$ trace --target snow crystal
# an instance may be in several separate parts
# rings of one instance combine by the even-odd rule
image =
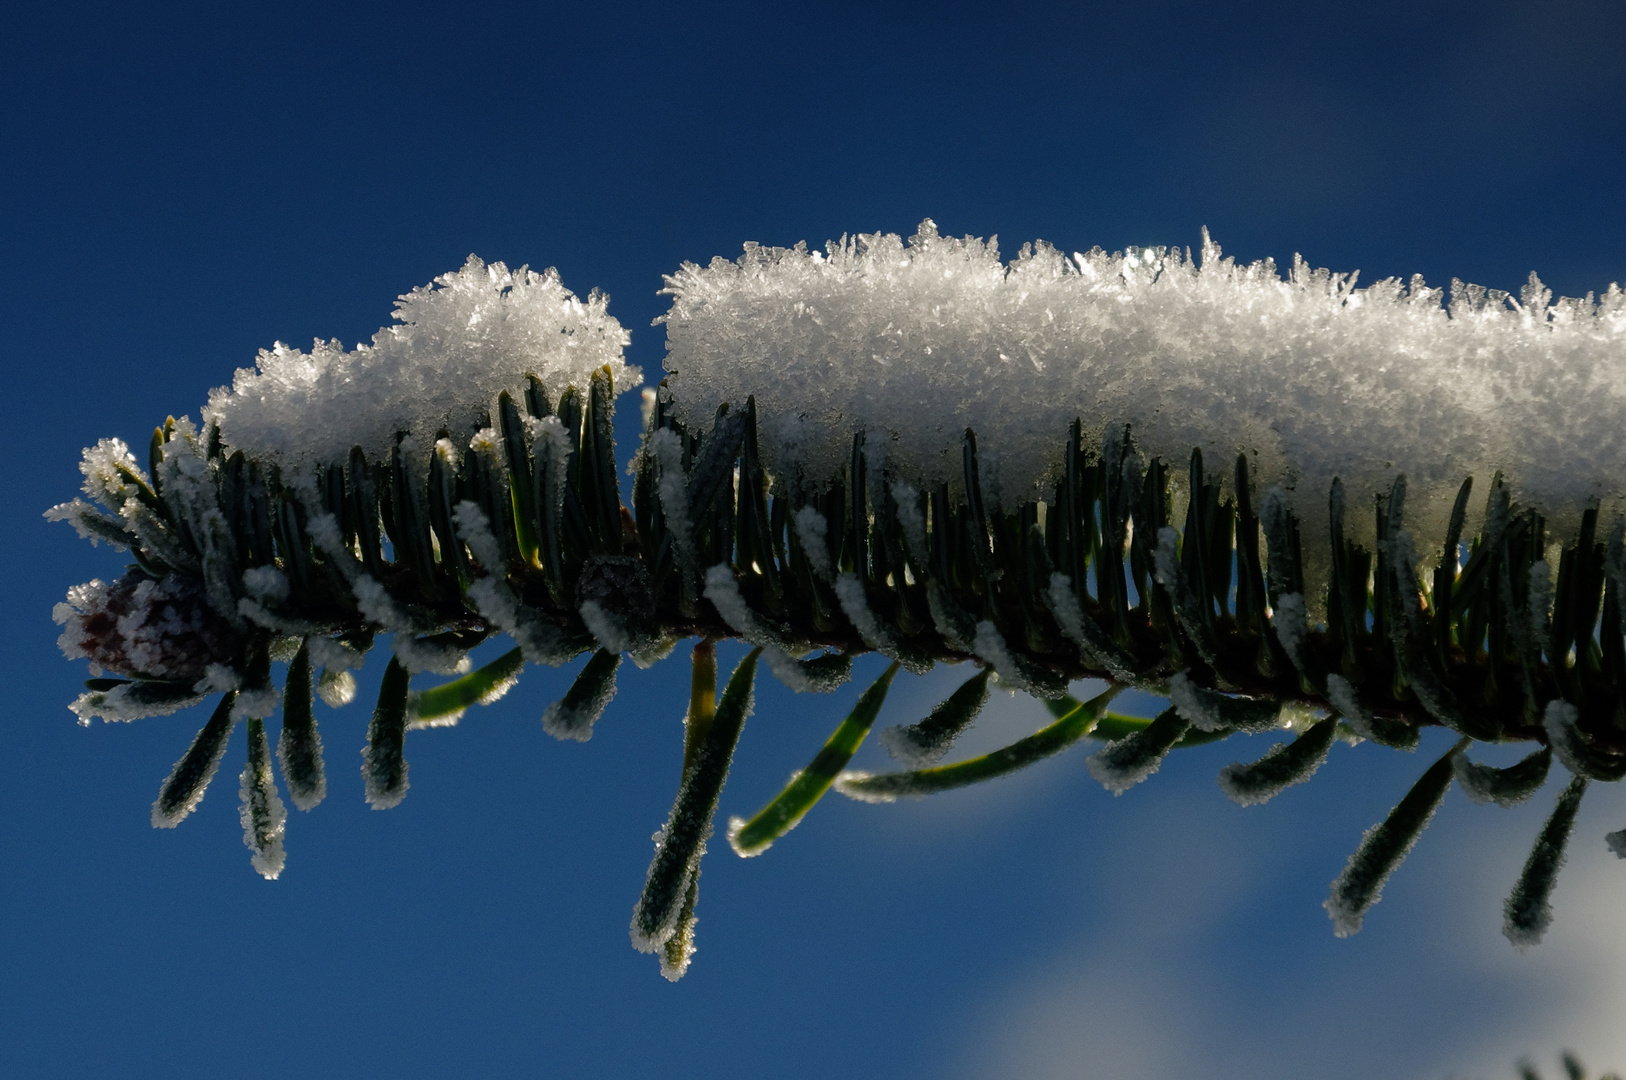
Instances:
[[[618,388],[637,386],[642,374],[621,359],[629,336],[606,311],[607,297],[595,292],[583,301],[562,286],[555,271],[510,270],[501,262],[486,264],[471,255],[463,268],[398,298],[394,325],[380,329],[371,342],[347,352],[338,341],[316,342],[308,353],[280,343],[260,353],[255,367],[239,369],[231,387],[212,390],[203,418],[219,425],[223,443],[260,461],[277,463],[290,475],[307,475],[316,464],[342,463],[356,444],[374,461],[387,459],[398,431],[407,430],[426,437],[445,427],[456,441],[466,441],[480,426],[501,391],[519,392],[533,373],[555,397],[567,386],[586,387],[593,373],[607,364]],[[110,464],[87,476],[87,483],[114,484],[119,444],[104,453]]]
[[[771,470],[796,463],[813,482],[839,474],[856,431],[886,431],[892,478],[920,485],[962,485],[961,440],[966,427],[976,430],[984,484],[995,506],[1044,497],[1056,476],[1069,423],[1081,417],[1089,441],[1127,423],[1141,451],[1181,466],[1195,446],[1221,479],[1243,452],[1261,489],[1281,483],[1302,523],[1306,551],[1325,538],[1328,486],[1340,476],[1356,506],[1387,490],[1397,473],[1408,476],[1412,495],[1408,523],[1425,552],[1439,545],[1457,488],[1467,474],[1486,484],[1501,469],[1520,502],[1545,512],[1557,531],[1572,526],[1589,499],[1618,500],[1626,479],[1626,295],[1615,285],[1600,299],[1554,301],[1534,277],[1519,297],[1454,282],[1450,301],[1415,277],[1356,288],[1357,276],[1313,269],[1297,257],[1284,278],[1271,260],[1239,265],[1205,235],[1199,254],[1160,248],[1066,255],[1045,243],[1030,245],[1004,265],[994,241],[942,237],[928,219],[908,241],[887,233],[845,237],[822,252],[748,245],[739,260],[687,265],[668,277],[667,364],[675,414],[694,428],[704,428],[719,403],[754,396],[762,418],[762,457]],[[1366,515],[1351,515],[1352,533],[1372,529]]]
[[[85,478],[81,489],[91,498],[115,511],[121,510],[125,503],[138,495],[139,482],[147,482],[148,478],[125,443],[116,438],[103,438],[93,447],[88,447],[83,451],[80,469]]]

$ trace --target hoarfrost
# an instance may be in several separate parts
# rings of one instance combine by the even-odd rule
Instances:
[[[230,663],[233,636],[229,627],[213,607],[199,581],[190,575],[172,574],[157,580],[134,568],[111,585],[95,579],[69,589],[65,601],[54,606],[52,619],[64,628],[57,643],[67,659],[89,658],[97,675],[103,669],[121,674],[191,685],[206,675],[209,665]]]
[[[321,635],[315,635],[307,639],[313,665],[333,671],[344,671],[362,668],[365,656],[362,652],[341,641]]]
[[[1530,631],[1539,651],[1551,652],[1549,626],[1549,618],[1553,601],[1553,584],[1551,570],[1546,560],[1539,560],[1530,567],[1527,605],[1530,624]]]
[[[1539,942],[1553,921],[1551,895],[1565,858],[1566,850],[1580,802],[1588,786],[1588,779],[1577,775],[1561,793],[1554,810],[1535,842],[1519,880],[1504,905],[1504,936],[1521,951]]]
[[[680,564],[686,568],[693,568],[694,561],[692,525],[690,519],[688,494],[682,463],[682,447],[678,435],[670,429],[663,428],[650,435],[649,449],[657,467],[658,478],[657,489],[661,506]]]
[[[630,651],[634,645],[634,639],[624,619],[605,608],[595,600],[587,600],[580,605],[579,612],[587,629],[602,648],[617,654]]]
[[[664,826],[652,836],[656,849],[630,927],[631,944],[639,951],[659,954],[663,976],[674,981],[682,975],[693,950],[692,931],[700,863],[710,839],[719,795],[727,776],[739,731],[754,708],[753,680],[756,656],[754,652],[741,661],[719,701],[710,729],[699,739],[691,760],[686,763],[679,790]],[[677,950],[668,951],[667,945],[677,939]]]
[[[224,446],[245,451],[251,459],[278,464],[289,475],[307,474],[313,466],[345,461],[352,446],[360,445],[371,461],[388,460],[398,430],[427,436],[445,427],[457,442],[466,442],[502,390],[519,391],[532,373],[555,395],[568,386],[586,387],[594,371],[607,364],[618,387],[635,387],[642,375],[622,359],[628,335],[606,309],[608,298],[596,292],[583,301],[562,286],[555,271],[510,270],[501,262],[486,264],[472,255],[462,268],[398,298],[393,325],[380,329],[368,343],[348,352],[338,341],[316,342],[308,353],[280,343],[260,353],[255,367],[239,369],[231,387],[212,391],[203,418],[219,425]],[[120,443],[101,452],[95,476],[97,484],[117,489]]]
[[[706,571],[704,594],[726,624],[744,640],[761,648],[761,659],[783,685],[795,692],[823,693],[832,691],[847,680],[850,662],[845,666],[831,653],[805,661],[799,658],[809,651],[807,644],[792,640],[785,631],[762,618],[746,601],[728,564],[717,564]]]
[[[287,815],[286,809],[276,790],[272,774],[270,750],[262,726],[257,721],[249,727],[248,759],[240,778],[240,818],[244,831],[244,842],[251,852],[252,867],[269,881],[278,878],[285,865],[284,837]]]
[[[275,712],[280,702],[280,694],[276,689],[266,686],[238,692],[232,711],[234,719],[254,719],[267,717]]]
[[[203,677],[193,686],[194,692],[202,696],[236,690],[241,686],[241,676],[232,668],[223,664],[209,664]]]
[[[891,492],[898,509],[897,518],[902,531],[909,559],[919,567],[927,566],[929,552],[927,544],[926,520],[917,501],[920,493],[915,486],[902,482],[894,482],[891,486]]]
[[[255,626],[294,638],[302,637],[316,631],[316,625],[300,620],[287,618],[273,612],[258,601],[245,597],[238,600],[237,612]]]
[[[425,672],[442,676],[461,675],[471,670],[471,663],[466,650],[451,644],[445,644],[421,639],[410,633],[398,632],[392,638],[392,653],[410,673]]]
[[[1495,768],[1472,762],[1465,753],[1454,758],[1455,778],[1466,795],[1474,802],[1481,805],[1492,803],[1507,808],[1517,806],[1528,800],[1546,780],[1552,757],[1551,748],[1541,747],[1521,761],[1507,768]]]
[[[595,725],[616,693],[616,673],[619,663],[619,654],[602,650],[593,656],[563,698],[547,707],[541,721],[544,731],[555,738],[565,741],[587,742],[590,738]]]
[[[229,693],[214,712],[162,784],[152,809],[151,821],[155,828],[174,828],[191,813],[202,799],[221,762],[235,721],[232,708],[232,697]]]
[[[1551,749],[1560,762],[1573,774],[1604,780],[1619,780],[1626,771],[1626,764],[1612,755],[1603,755],[1589,744],[1578,726],[1579,714],[1575,706],[1560,699],[1553,699],[1544,710],[1543,723]]]
[[[1303,649],[1309,635],[1308,613],[1304,597],[1298,593],[1286,593],[1279,596],[1273,612],[1272,626],[1282,647],[1302,675],[1306,667],[1303,657]]]
[[[928,607],[935,627],[949,648],[968,654],[972,654],[975,626],[971,619],[948,595],[940,582],[931,577],[927,582]]]
[[[522,603],[499,573],[503,563],[500,549],[483,510],[474,502],[464,501],[458,504],[453,513],[458,534],[481,565],[494,572],[469,584],[467,595],[475,607],[491,624],[509,635],[522,650],[527,661],[557,667],[583,651],[562,630]]]
[[[1200,730],[1207,732],[1219,732],[1233,730],[1256,733],[1268,730],[1278,724],[1283,703],[1272,699],[1256,699],[1232,697],[1205,689],[1190,680],[1184,671],[1170,678],[1168,694],[1170,702],[1180,715]]]
[[[406,729],[404,721],[400,721],[394,730],[385,730],[376,718],[370,727],[368,742],[361,752],[363,763],[361,771],[364,779],[365,802],[375,810],[387,810],[402,803],[409,786],[409,767],[404,758],[402,738]]]
[[[1403,863],[1434,816],[1454,776],[1454,757],[1462,751],[1460,744],[1429,769],[1382,822],[1368,829],[1340,875],[1332,882],[1329,898],[1322,903],[1334,924],[1334,935],[1341,938],[1357,934],[1362,927],[1365,915],[1381,898],[1383,888],[1392,874]]]
[[[730,566],[726,563],[713,566],[706,571],[704,594],[726,624],[749,643],[764,646],[765,655],[770,650],[786,656],[797,647],[782,631],[763,620],[744,598]],[[774,662],[771,658],[768,663],[773,666]]]
[[[358,609],[368,621],[402,636],[412,630],[412,619],[394,599],[383,584],[369,574],[357,573],[351,583]]]
[[[888,626],[881,622],[869,605],[863,584],[854,574],[843,573],[836,579],[834,588],[841,608],[865,645],[888,658],[898,660],[906,670],[916,674],[922,674],[931,669],[931,662],[914,655],[899,641]]]
[[[125,443],[117,438],[102,438],[95,446],[84,449],[80,466],[81,473],[85,478],[82,485],[84,493],[115,512],[121,511],[127,501],[136,497],[141,485],[150,481]]]
[[[895,803],[899,796],[896,792],[871,790],[863,786],[863,781],[869,780],[876,774],[863,770],[845,770],[837,776],[832,785],[836,791],[856,801],[880,805]]]
[[[557,627],[521,603],[507,583],[490,576],[472,581],[466,593],[475,607],[492,625],[508,634],[521,649],[526,661],[557,667],[583,651]]]
[[[1557,531],[1571,529],[1590,498],[1619,499],[1626,470],[1626,295],[1614,285],[1599,299],[1553,301],[1534,285],[1521,299],[1456,283],[1448,305],[1418,277],[1356,287],[1357,275],[1317,270],[1296,257],[1284,276],[1270,259],[1246,265],[1225,257],[1206,233],[1197,258],[1165,247],[1072,255],[1036,242],[1005,265],[993,241],[944,237],[928,219],[908,241],[890,233],[850,236],[816,251],[747,245],[740,259],[686,265],[666,279],[668,366],[674,413],[695,430],[706,427],[717,404],[754,397],[762,417],[797,417],[797,424],[763,423],[764,464],[784,471],[793,461],[813,483],[839,474],[855,431],[888,432],[889,476],[918,486],[961,485],[960,440],[968,426],[1000,461],[984,478],[991,501],[1006,507],[1045,494],[1070,422],[1080,417],[1089,440],[1128,423],[1142,452],[1181,464],[1197,446],[1211,463],[1228,463],[1246,451],[1260,487],[1282,484],[1302,524],[1306,551],[1325,546],[1327,490],[1336,475],[1356,502],[1387,492],[1396,474],[1406,474],[1413,494],[1408,523],[1426,550],[1440,542],[1461,478],[1503,472],[1519,500],[1545,513]]]
[[[1015,659],[1010,652],[1004,639],[992,621],[983,619],[977,623],[972,648],[974,654],[992,668],[1000,681],[1013,689],[1031,691],[1032,687],[1019,670]]]
[[[976,719],[989,697],[988,681],[991,669],[985,670],[972,677],[945,700],[939,703],[925,719],[915,724],[894,726],[883,729],[877,736],[890,756],[911,769],[919,769],[933,765],[944,756],[956,740]],[[854,778],[870,775],[848,772],[841,775]],[[837,788],[846,791],[838,778]],[[863,794],[853,794],[857,798],[863,798]],[[891,801],[890,795],[883,801]]]
[[[79,537],[90,541],[94,546],[105,540],[118,552],[128,549],[130,537],[119,519],[106,515],[89,503],[78,498],[52,507],[42,514],[49,521],[68,521],[74,528]]]
[[[283,720],[277,746],[277,757],[292,801],[298,809],[309,811],[325,799],[326,781],[320,732],[311,708],[311,663],[308,649],[303,649],[291,662],[285,689]]]
[[[1246,764],[1236,763],[1223,768],[1218,777],[1219,784],[1228,798],[1242,806],[1260,805],[1268,802],[1287,788],[1308,781],[1325,761],[1336,731],[1336,721],[1330,718],[1319,722],[1290,742],[1276,744],[1258,761]]]
[[[1094,622],[1086,619],[1073,589],[1073,583],[1068,575],[1057,572],[1052,575],[1046,599],[1065,636],[1077,646],[1086,662],[1097,668],[1107,670],[1117,682],[1133,685],[1136,681],[1127,661],[1120,652],[1101,632]]]
[[[1379,721],[1360,704],[1355,687],[1339,674],[1328,674],[1327,679],[1327,700],[1359,738],[1410,751],[1418,744],[1418,731],[1391,721]]]
[[[285,574],[276,567],[267,565],[251,567],[244,571],[242,577],[244,587],[252,598],[268,604],[278,605],[287,600],[290,590],[289,582]]]
[[[828,546],[828,522],[813,506],[805,506],[796,511],[794,522],[798,540],[815,574],[824,582],[834,581],[835,572]]]
[[[1167,753],[1189,728],[1189,722],[1171,709],[1164,712],[1147,727],[1111,742],[1086,760],[1089,773],[1108,790],[1118,796],[1156,772]]]
[[[673,636],[652,641],[649,645],[633,651],[630,656],[636,666],[640,669],[647,669],[671,655],[679,640]]]
[[[452,513],[458,534],[478,563],[487,570],[494,573],[502,569],[504,561],[501,554],[501,550],[485,514],[478,504],[466,500],[458,503]]]
[[[154,699],[143,693],[144,683],[134,682],[118,685],[107,691],[88,691],[78,696],[68,707],[79,719],[79,725],[86,726],[92,718],[99,718],[107,722],[124,722],[151,717],[169,715],[198,703],[203,699],[201,695],[169,697]]]

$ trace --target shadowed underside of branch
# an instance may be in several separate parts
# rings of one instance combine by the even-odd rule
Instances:
[[[1356,927],[1456,776],[1483,802],[1527,797],[1546,778],[1546,762],[1492,770],[1466,759],[1472,742],[1530,741],[1582,779],[1615,780],[1626,774],[1626,553],[1620,521],[1604,529],[1591,509],[1574,535],[1557,537],[1496,478],[1464,478],[1441,550],[1419,552],[1407,527],[1405,478],[1369,505],[1329,490],[1330,552],[1304,552],[1297,521],[1281,491],[1255,491],[1245,456],[1217,471],[1196,452],[1184,463],[1146,458],[1124,427],[1086,444],[1079,424],[1056,434],[1056,482],[1044,499],[998,507],[985,496],[975,432],[964,432],[960,483],[926,489],[887,472],[860,433],[839,476],[769,475],[760,459],[755,401],[723,405],[705,432],[678,423],[662,388],[634,463],[631,507],[622,505],[611,422],[613,393],[607,370],[555,397],[534,378],[465,446],[404,431],[386,461],[357,449],[309,475],[287,476],[173,420],[154,434],[147,470],[126,463],[108,514],[82,503],[65,514],[84,532],[128,547],[136,562],[119,582],[71,595],[63,647],[105,669],[74,706],[81,716],[123,719],[168,712],[223,691],[229,698],[164,787],[162,824],[175,825],[200,799],[234,720],[274,712],[270,660],[291,658],[279,759],[295,805],[308,810],[326,792],[311,700],[313,685],[332,703],[379,633],[394,634],[394,655],[368,735],[368,801],[383,809],[406,794],[405,736],[505,694],[528,662],[556,665],[595,654],[544,722],[557,737],[585,739],[610,700],[621,655],[652,663],[684,638],[741,638],[792,689],[826,691],[846,682],[855,655],[877,651],[895,663],[781,798],[734,833],[752,855],[786,832],[831,787],[862,799],[926,793],[1010,772],[1087,736],[1112,739],[1090,770],[1119,792],[1150,773],[1170,748],[1315,717],[1296,742],[1255,764],[1230,766],[1221,782],[1239,803],[1261,802],[1314,773],[1337,731],[1407,750],[1433,725],[1462,737],[1357,850],[1328,903],[1341,933]],[[730,739],[706,735],[713,708],[698,655],[684,784],[716,784],[680,798],[657,858],[662,888],[641,902],[635,936],[679,975],[687,963],[700,860],[751,686],[731,687]],[[893,671],[969,661],[980,669],[970,684],[917,726],[888,730],[885,741],[915,771],[870,778],[842,771],[881,708]],[[1003,684],[1051,702],[1058,724],[985,761],[934,765],[982,706],[990,669]],[[1508,911],[1544,913],[1580,787],[1544,834]],[[1088,677],[1170,694],[1171,710],[1152,722],[1067,699],[1068,683]],[[263,737],[242,789],[268,807],[276,799]],[[516,649],[470,672],[468,650],[501,633]],[[269,859],[271,810],[244,817],[258,861]],[[1521,915],[1515,941],[1538,938],[1545,921]],[[408,686],[415,672],[457,676],[427,690]],[[1306,580],[1307,553],[1328,569],[1325,585]],[[1464,531],[1472,499],[1486,507],[1478,533]],[[1373,523],[1371,546],[1355,542],[1357,514]]]

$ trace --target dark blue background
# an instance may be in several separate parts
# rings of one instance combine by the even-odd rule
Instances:
[[[262,345],[370,337],[399,295],[468,255],[558,268],[572,289],[605,288],[647,374],[660,368],[660,274],[757,242],[817,244],[848,231],[909,231],[928,214],[948,233],[1048,239],[1064,249],[1195,243],[1205,224],[1232,255],[1363,269],[1363,281],[1415,272],[1516,290],[1532,268],[1562,294],[1626,280],[1626,8],[1600,3],[955,4],[7,5],[0,13],[0,408],[6,435],[0,589],[10,635],[0,661],[0,1072],[19,1077],[535,1076],[854,1077],[1195,1075],[1225,1077],[1510,1075],[1513,1057],[1574,1044],[1601,1066],[1625,1066],[1626,873],[1598,837],[1626,823],[1620,792],[1599,789],[1584,807],[1550,942],[1519,956],[1499,938],[1500,902],[1551,799],[1509,814],[1453,797],[1358,939],[1337,942],[1318,903],[1347,854],[1425,763],[1371,747],[1339,748],[1315,784],[1248,812],[1225,803],[1210,777],[1239,747],[1191,752],[1118,801],[1087,779],[1079,749],[1000,786],[888,809],[832,799],[767,856],[743,863],[719,845],[706,863],[696,968],[674,987],[628,947],[625,926],[677,775],[686,660],[621,674],[621,695],[587,747],[547,740],[536,721],[569,674],[534,670],[504,702],[408,742],[414,788],[399,810],[367,811],[356,773],[367,705],[323,714],[333,795],[290,823],[288,872],[275,884],[251,874],[235,809],[241,737],[201,811],[174,834],[148,828],[149,802],[201,716],[78,729],[65,709],[84,671],[57,656],[49,611],[68,585],[121,565],[38,515],[76,492],[78,448],[113,433],[138,445],[167,413],[191,412]],[[817,746],[858,690],[812,700],[764,683],[723,812],[753,811]],[[1000,699],[976,745],[988,748],[1043,722],[1033,702]],[[950,672],[897,686],[885,722],[915,719],[954,683]]]

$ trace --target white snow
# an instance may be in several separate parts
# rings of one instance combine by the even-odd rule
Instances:
[[[1284,277],[1271,260],[1240,265],[1205,236],[1198,254],[1162,248],[1066,255],[1041,241],[1002,264],[995,241],[942,237],[928,219],[908,241],[890,233],[850,236],[816,251],[747,245],[739,260],[686,265],[668,278],[668,380],[678,418],[703,428],[720,402],[755,397],[762,420],[762,454],[770,469],[797,462],[814,482],[840,472],[855,431],[887,432],[891,477],[914,484],[961,483],[961,436],[966,427],[976,429],[985,488],[996,506],[1047,496],[1070,421],[1082,417],[1088,440],[1127,422],[1140,448],[1180,469],[1195,446],[1221,477],[1245,451],[1261,490],[1282,483],[1302,521],[1306,550],[1324,535],[1329,483],[1341,476],[1356,507],[1406,473],[1411,493],[1407,523],[1425,553],[1438,546],[1456,489],[1467,474],[1484,487],[1500,468],[1519,502],[1543,511],[1557,531],[1573,524],[1589,498],[1619,499],[1626,475],[1626,296],[1614,285],[1600,299],[1556,300],[1533,276],[1519,297],[1453,282],[1449,301],[1417,277],[1356,287],[1356,275],[1317,270],[1297,258]],[[1349,515],[1356,539],[1372,527],[1366,514]]]
[[[638,386],[642,373],[622,361],[628,334],[606,310],[608,298],[594,291],[584,302],[562,286],[556,271],[515,270],[471,256],[462,268],[398,298],[393,325],[380,329],[370,343],[347,351],[338,341],[315,342],[308,353],[281,343],[260,352],[255,367],[238,369],[231,387],[213,390],[202,415],[220,425],[223,443],[263,462],[276,462],[289,474],[302,475],[318,464],[344,463],[352,447],[360,444],[371,461],[385,459],[399,430],[415,432],[425,445],[444,426],[459,444],[469,440],[502,390],[523,391],[526,375],[535,374],[553,398],[567,386],[587,387],[593,372],[608,364],[618,390]],[[94,476],[87,470],[87,486],[117,484],[110,465],[98,459]],[[119,448],[109,445],[104,455],[111,463]]]

